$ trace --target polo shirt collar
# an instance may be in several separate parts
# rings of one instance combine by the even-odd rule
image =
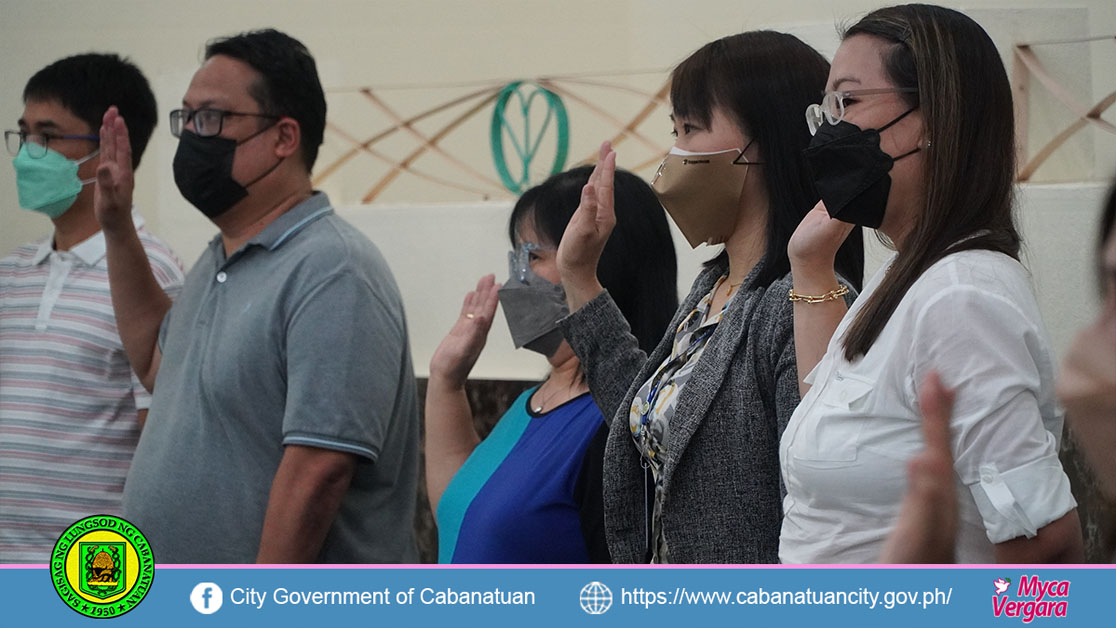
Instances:
[[[333,212],[329,199],[326,194],[319,191],[282,214],[269,224],[258,234],[247,242],[262,246],[270,250],[275,250],[303,229],[316,220]]]
[[[68,250],[72,254],[86,266],[92,267],[102,260],[106,254],[106,243],[103,231],[98,232]],[[41,264],[54,250],[54,234],[41,242],[34,256],[31,261],[32,265]],[[133,224],[137,230],[145,225],[145,221],[133,207],[132,214]]]

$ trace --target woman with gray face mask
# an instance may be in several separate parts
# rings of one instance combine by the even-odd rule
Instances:
[[[563,339],[556,323],[568,313],[556,263],[556,249],[592,168],[581,167],[556,175],[525,193],[514,206],[510,221],[509,278],[502,288],[491,274],[479,280],[476,290],[467,295],[458,320],[432,357],[426,400],[426,459],[427,491],[439,528],[439,563],[564,563],[611,562],[604,539],[601,488],[602,456],[607,427],[583,376],[580,362]],[[631,173],[619,172],[616,180],[618,227],[602,258],[602,281],[618,294],[621,311],[640,343],[648,347],[658,340],[677,305],[675,255],[666,218],[648,185]],[[482,351],[499,301],[515,345],[545,355],[552,369],[544,382],[519,396],[483,442],[476,431],[465,391],[466,378]]]

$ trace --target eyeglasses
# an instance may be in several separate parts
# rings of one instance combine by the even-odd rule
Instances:
[[[33,134],[15,130],[6,130],[5,135],[5,141],[8,152],[14,157],[19,155],[21,148],[26,145],[28,156],[37,159],[44,157],[47,153],[48,145],[51,141],[78,139],[99,142],[100,137],[92,135],[70,134],[57,135],[47,134]]]
[[[537,251],[556,251],[551,247],[547,247],[531,242],[522,242],[519,246],[509,253],[510,276],[524,283],[531,266],[531,262],[537,255]]]
[[[222,130],[225,117],[230,116],[246,116],[273,119],[279,119],[281,116],[271,114],[239,112],[208,108],[194,110],[184,108],[170,111],[170,129],[173,137],[180,137],[185,126],[192,121],[194,125],[194,134],[203,137],[211,137],[219,135]]]
[[[815,135],[823,123],[827,122],[831,125],[835,125],[842,121],[845,115],[846,99],[851,97],[892,93],[918,93],[918,88],[910,87],[906,88],[885,88],[863,89],[843,91],[825,91],[822,103],[809,105],[805,112],[807,124],[811,135]]]

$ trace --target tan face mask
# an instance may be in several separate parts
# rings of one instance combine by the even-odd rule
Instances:
[[[1057,394],[1066,411],[1066,419],[1075,441],[1093,470],[1102,490],[1109,499],[1116,499],[1116,293],[1109,296],[1099,319],[1079,333],[1065,359],[1057,384]]]
[[[696,153],[673,147],[660,166],[651,184],[660,201],[691,246],[695,248],[701,243],[716,244],[725,242],[735,227],[740,207],[741,194],[751,165],[757,165],[761,162],[748,162],[743,155],[744,149],[732,149],[711,153]]]

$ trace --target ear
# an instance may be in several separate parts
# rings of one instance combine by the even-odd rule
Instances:
[[[288,117],[282,117],[276,124],[278,131],[278,138],[275,147],[276,155],[285,159],[298,152],[301,144],[301,136],[300,125],[295,119]]]

